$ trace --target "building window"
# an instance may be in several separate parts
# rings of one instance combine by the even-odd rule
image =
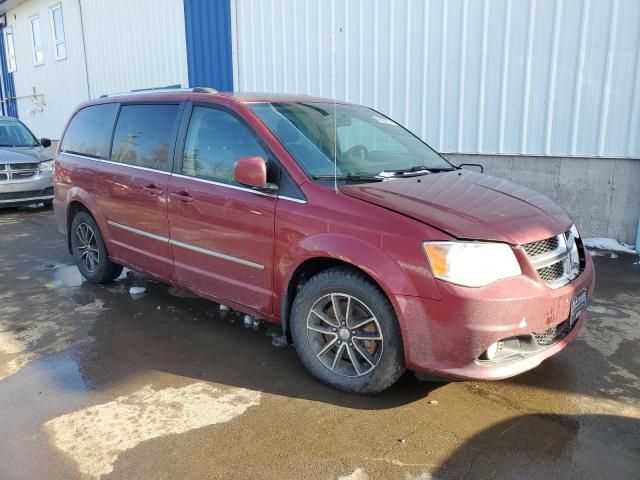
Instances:
[[[60,60],[65,59],[67,55],[64,28],[62,6],[59,4],[50,8],[53,40],[54,46],[54,55],[56,60]]]
[[[15,72],[17,69],[15,52],[13,31],[11,27],[5,28],[5,45],[7,62],[8,72]]]
[[[34,65],[42,65],[44,61],[42,43],[42,39],[40,25],[39,16],[35,16],[30,18],[31,30],[32,45]]]

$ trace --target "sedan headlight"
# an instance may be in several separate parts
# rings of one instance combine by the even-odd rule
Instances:
[[[451,283],[469,287],[478,287],[485,286],[497,280],[521,275],[521,269],[513,251],[509,245],[502,243],[474,242],[437,241],[435,242],[424,242],[423,247],[435,277]]]
[[[45,172],[52,171],[52,168],[54,160],[47,160],[49,161],[44,161],[39,163],[39,169],[41,172]]]

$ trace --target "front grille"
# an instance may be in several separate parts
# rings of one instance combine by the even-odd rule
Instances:
[[[9,164],[9,168],[12,170],[16,171],[21,170],[37,170],[38,168],[38,164],[36,163],[12,163],[14,164]]]
[[[40,166],[36,163],[27,163],[23,164],[17,163],[12,164],[0,164],[0,181],[7,180],[17,180],[29,178],[35,176]]]
[[[13,192],[0,193],[0,200],[20,200],[30,198],[44,197],[49,196],[54,196],[53,186],[45,189],[35,191],[31,191]]]
[[[559,341],[563,338],[569,333],[571,329],[571,325],[569,320],[565,320],[565,321],[553,327],[549,328],[540,334],[536,333],[533,334],[538,345],[543,346],[549,346]]]
[[[551,288],[559,288],[575,279],[581,272],[584,267],[584,252],[582,244],[579,238],[574,238],[573,233],[569,232],[524,245],[523,247],[540,278]]]
[[[525,251],[530,257],[534,257],[541,254],[556,250],[559,246],[559,242],[557,237],[553,237],[528,244],[524,246]]]
[[[540,277],[546,283],[548,283],[559,280],[564,274],[564,267],[561,261],[547,267],[540,268],[537,272]]]

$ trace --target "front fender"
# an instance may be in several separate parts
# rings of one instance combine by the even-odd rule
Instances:
[[[414,284],[402,268],[381,249],[370,243],[350,236],[330,233],[324,233],[306,237],[296,244],[291,246],[280,258],[276,266],[280,282],[277,286],[276,292],[284,292],[297,268],[306,261],[315,258],[333,258],[355,266],[364,271],[375,280],[390,298],[394,295],[416,296],[417,292]]]

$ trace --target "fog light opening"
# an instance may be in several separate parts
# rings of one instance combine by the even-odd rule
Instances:
[[[504,343],[500,341],[492,344],[488,347],[486,351],[482,354],[481,358],[484,360],[491,360],[495,359],[498,353],[502,348],[503,344]]]

